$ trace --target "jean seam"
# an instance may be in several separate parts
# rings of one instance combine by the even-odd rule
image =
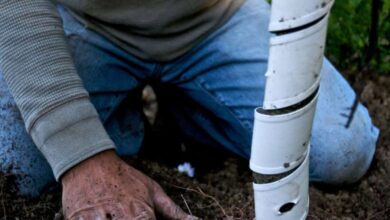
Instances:
[[[249,128],[247,128],[228,106],[224,105],[218,98],[213,95],[203,86],[201,82],[199,82],[197,78],[196,80],[195,78],[194,83],[202,90],[217,103],[224,108],[226,108],[228,113],[232,116],[233,116],[233,118],[239,122],[239,125],[244,129],[249,131],[247,132],[251,132]],[[242,136],[241,133],[240,136]]]

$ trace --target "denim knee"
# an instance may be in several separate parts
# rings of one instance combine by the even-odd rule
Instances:
[[[364,106],[359,105],[352,122],[349,128],[346,128],[344,124],[339,123],[335,123],[331,120],[326,120],[326,117],[321,120],[316,120],[314,124],[312,142],[312,148],[310,158],[310,181],[319,182],[330,184],[346,184],[358,181],[367,171],[372,161],[375,152],[376,142],[379,134],[379,130],[373,126],[367,110]]]
[[[19,194],[27,196],[37,197],[44,188],[54,182],[54,177],[50,167],[27,133],[25,129],[23,121],[15,103],[4,81],[2,74],[0,69],[0,173],[13,176],[13,185],[17,188],[15,189]]]

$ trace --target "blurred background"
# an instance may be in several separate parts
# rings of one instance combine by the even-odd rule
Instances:
[[[369,70],[373,71],[377,74],[390,74],[390,0],[337,0],[332,10],[328,32],[328,37],[326,53],[328,58],[342,71],[354,72],[355,71],[365,71]]]

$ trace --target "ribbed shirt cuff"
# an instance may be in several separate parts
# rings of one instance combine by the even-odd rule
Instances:
[[[86,159],[103,151],[116,148],[105,130],[93,105],[91,103],[88,98],[75,100],[56,108],[37,120],[32,128],[30,133],[35,143],[47,160],[51,166],[55,177],[57,181],[60,179],[61,175],[74,166]]]

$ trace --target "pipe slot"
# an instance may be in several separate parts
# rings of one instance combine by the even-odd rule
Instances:
[[[261,174],[254,172],[253,173],[253,182],[256,184],[262,184],[271,183],[277,181],[286,177],[293,173],[299,166],[291,170],[280,174],[270,175],[265,174]]]
[[[272,0],[271,11],[271,16],[270,20],[269,29],[271,32],[275,32],[288,30],[303,26],[317,20],[322,17],[329,12],[331,8],[334,3],[334,0],[276,0]]]
[[[319,92],[319,87],[317,87],[313,94],[312,94],[308,97],[302,101],[294,105],[289,106],[284,108],[276,109],[269,109],[257,108],[256,111],[261,114],[270,115],[278,115],[287,114],[295,111],[302,108],[307,105],[316,97],[318,92]]]
[[[328,15],[326,14],[316,20],[313,21],[307,24],[290,29],[286,30],[276,31],[270,32],[275,34],[278,36],[279,36],[296,32],[309,28],[312,26],[313,26],[318,23]]]

